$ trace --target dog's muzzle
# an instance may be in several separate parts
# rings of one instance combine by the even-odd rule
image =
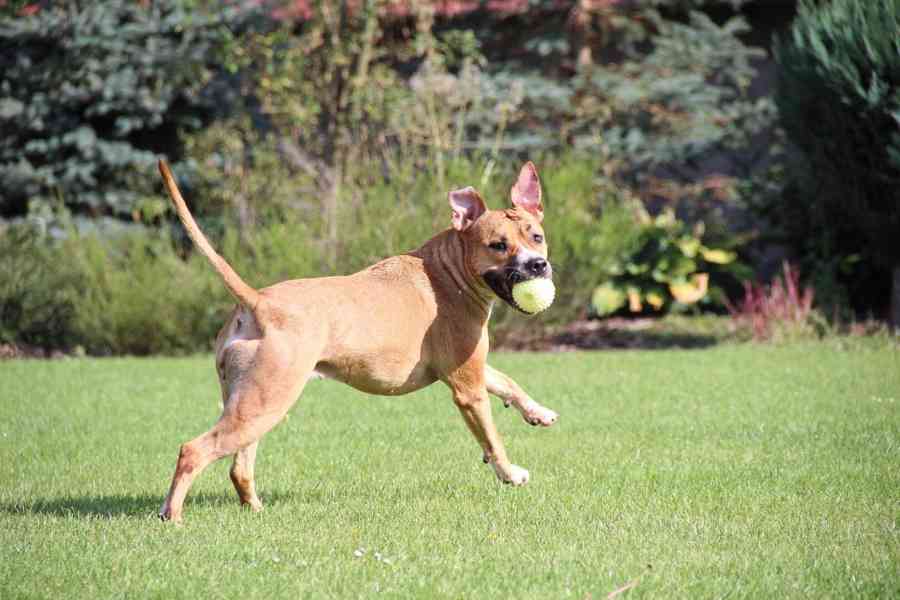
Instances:
[[[531,257],[522,262],[515,258],[503,267],[490,270],[481,275],[486,283],[497,296],[511,306],[524,314],[530,314],[519,307],[513,298],[512,293],[512,287],[521,282],[532,279],[552,277],[552,268],[547,260],[541,257]]]

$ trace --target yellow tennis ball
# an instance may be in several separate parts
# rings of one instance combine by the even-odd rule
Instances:
[[[547,309],[553,303],[555,296],[555,287],[551,279],[547,278],[536,278],[519,283],[513,286],[512,291],[513,298],[519,308],[530,314],[535,314]]]

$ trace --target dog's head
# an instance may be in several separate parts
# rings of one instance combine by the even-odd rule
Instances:
[[[535,278],[552,278],[552,269],[547,259],[547,244],[541,224],[543,217],[542,192],[536,168],[530,161],[521,168],[517,181],[510,190],[511,207],[500,210],[488,210],[479,193],[472,187],[451,191],[448,195],[452,213],[453,227],[462,234],[468,248],[467,265],[469,272],[478,277],[500,298],[515,308],[521,311],[513,299],[511,289],[516,283]]]

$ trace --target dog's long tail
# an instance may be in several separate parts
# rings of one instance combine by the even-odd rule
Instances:
[[[194,243],[207,258],[222,278],[230,293],[243,305],[251,310],[255,308],[259,300],[259,292],[244,282],[223,257],[216,252],[200,229],[190,212],[179,190],[171,172],[165,160],[160,159],[158,165],[165,185],[175,205],[177,213],[189,236]]]

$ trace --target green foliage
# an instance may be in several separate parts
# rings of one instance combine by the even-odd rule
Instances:
[[[649,244],[646,226],[634,219],[634,197],[672,206],[684,222],[708,224],[706,244],[719,249],[725,209],[754,182],[752,165],[713,175],[703,169],[705,156],[725,152],[739,156],[772,120],[771,102],[751,100],[747,89],[759,51],[741,43],[747,25],[737,17],[718,25],[698,11],[706,0],[653,1],[609,9],[586,6],[601,41],[593,45],[622,59],[579,65],[575,77],[537,61],[489,60],[492,49],[518,34],[526,55],[549,61],[571,50],[562,21],[550,23],[534,36],[528,28],[513,33],[509,24],[491,33],[436,26],[428,5],[414,2],[412,18],[400,26],[383,17],[382,1],[356,3],[313,2],[310,17],[292,27],[265,17],[248,24],[248,13],[208,10],[216,4],[186,0],[140,3],[117,0],[100,5],[70,1],[49,4],[27,17],[16,4],[0,28],[0,124],[13,133],[0,141],[0,176],[5,177],[2,215],[42,214],[61,199],[76,215],[105,215],[166,229],[172,216],[151,164],[155,154],[187,157],[174,170],[201,226],[238,271],[257,287],[288,278],[353,272],[385,256],[410,250],[447,225],[446,192],[472,184],[496,207],[504,205],[518,165],[525,156],[538,162],[545,190],[546,228],[559,285],[558,301],[538,321],[561,321],[583,313],[598,282]],[[56,258],[65,246],[67,262],[81,280],[72,301],[68,332],[50,345],[82,345],[92,353],[182,352],[206,348],[229,301],[177,227],[174,242],[147,229],[116,237],[103,226],[93,235],[69,233],[46,252]],[[669,273],[662,285],[679,284],[706,266],[684,275],[683,262],[675,259],[659,250],[652,270]],[[562,15],[554,3],[534,2],[522,22],[544,14]],[[494,316],[501,329],[521,319],[501,307]],[[183,295],[177,316],[161,299]],[[649,279],[642,298],[655,300]],[[137,299],[139,287],[153,298]]]
[[[225,311],[232,302],[205,260],[199,254],[186,263],[175,253],[169,240],[152,232],[115,238],[79,237],[68,240],[61,250],[66,254],[71,267],[79,272],[78,299],[75,305],[75,327],[78,343],[91,354],[176,354],[209,350],[216,332],[223,322]]]
[[[176,354],[208,349],[231,301],[204,259],[198,255],[184,262],[167,238],[152,230],[140,229],[101,237],[94,233],[80,233],[70,224],[56,231],[62,236],[54,239],[35,226],[18,225],[0,233],[3,276],[0,280],[0,341],[17,344],[33,344],[49,349],[70,350],[78,346],[92,354]]]
[[[382,33],[378,12],[379,2],[368,1],[356,9],[318,1],[300,36],[286,27],[248,32],[230,47],[225,60],[240,82],[240,110],[219,125],[187,140],[189,151],[206,163],[198,168],[204,196],[212,192],[226,201],[238,214],[242,230],[249,228],[256,217],[276,218],[290,208],[300,208],[311,227],[307,232],[331,271],[339,271],[345,257],[344,241],[353,238],[353,230],[343,227],[352,220],[345,207],[349,200],[353,212],[359,213],[363,190],[378,188],[385,167],[400,177],[417,162],[397,151],[397,122],[408,129],[410,122],[401,120],[412,92],[389,62],[409,56],[414,51],[409,43],[390,43]],[[238,177],[243,187],[235,191],[222,175]]]
[[[753,98],[749,89],[756,72],[753,62],[765,57],[765,50],[747,45],[740,39],[751,31],[743,17],[731,16],[719,25],[699,9],[717,3],[703,0],[681,2],[659,1],[632,3],[589,3],[574,10],[574,18],[597,59],[578,60],[574,78],[561,77],[550,67],[568,62],[573,40],[556,35],[560,32],[541,23],[543,16],[522,19],[541,30],[539,35],[524,42],[533,52],[523,61],[512,59],[487,65],[483,95],[492,99],[488,106],[508,105],[503,148],[514,151],[576,147],[600,155],[602,173],[647,199],[663,199],[688,211],[718,195],[732,200],[751,189],[745,182],[755,177],[778,145],[760,144],[759,135],[771,131],[776,115],[771,98]],[[482,136],[469,142],[480,147],[490,147],[492,139]],[[708,158],[715,157],[713,174]],[[743,2],[732,2],[734,9]]]
[[[25,245],[9,231],[0,235],[0,244],[7,251],[4,266],[20,274],[6,280],[0,296],[40,295],[20,309],[6,300],[3,341],[66,349],[78,346],[93,354],[177,354],[208,349],[232,302],[204,257],[189,249],[187,261],[180,254],[186,242],[179,227],[175,244],[165,235],[141,227],[126,231],[94,230],[80,233],[63,217],[56,242],[45,236]],[[394,171],[391,178],[377,177],[368,189],[342,188],[338,226],[349,235],[341,239],[336,266],[328,260],[328,245],[315,204],[315,196],[285,169],[274,149],[255,148],[256,169],[236,174],[199,162],[194,172],[206,173],[195,190],[184,190],[189,200],[212,180],[216,180],[215,194],[227,199],[245,193],[256,215],[244,228],[231,210],[212,211],[201,225],[221,253],[249,283],[259,288],[285,279],[351,273],[390,255],[412,250],[449,224],[446,195],[437,186],[435,169]],[[513,328],[566,320],[581,312],[600,274],[631,249],[640,230],[630,209],[622,209],[621,192],[607,181],[594,179],[595,163],[583,157],[571,156],[541,161],[546,211],[545,227],[559,290],[554,306],[539,317],[524,322],[521,316],[499,304],[492,320],[500,335]],[[444,171],[449,187],[477,186],[492,208],[505,207],[519,164],[461,158],[446,161]],[[597,215],[596,197],[603,197],[604,211]],[[219,139],[214,127],[207,137],[192,139]],[[33,315],[32,319],[20,319],[23,312]]]
[[[886,280],[888,269],[900,263],[900,246],[897,241],[900,224],[900,90],[900,3],[896,0],[835,0],[826,4],[803,0],[789,36],[779,40],[775,51],[778,64],[778,91],[776,97],[784,129],[801,154],[795,164],[793,183],[780,203],[765,206],[767,216],[777,224],[806,260],[805,270],[812,271],[817,279],[846,284],[852,299],[865,298],[867,283],[880,278]],[[873,308],[872,304],[856,302],[858,308]]]
[[[738,37],[750,30],[743,18],[734,17],[719,26],[702,12],[691,10],[687,24],[667,19],[652,11],[645,14],[656,32],[650,39],[654,49],[647,55],[632,53],[620,64],[585,68],[577,83],[580,99],[572,132],[586,144],[599,143],[605,154],[622,163],[620,170],[630,177],[636,177],[635,170],[666,165],[673,169],[682,164],[689,166],[712,150],[734,150],[746,145],[750,136],[762,129],[773,116],[770,102],[749,99],[748,89],[755,72],[751,62],[766,55],[761,49],[746,46]]]
[[[211,108],[211,99],[202,93],[212,74],[207,61],[229,38],[225,25],[237,22],[236,12],[228,8],[205,14],[195,4],[174,0],[146,3],[123,0],[84,3],[71,0],[43,4],[35,14],[22,13],[4,18],[0,26],[0,177],[0,214],[5,216],[26,214],[28,207],[61,199],[74,211],[92,215],[113,214],[120,218],[141,220],[146,206],[159,203],[152,194],[153,166],[156,152],[173,150],[176,130],[196,128]]]
[[[547,313],[557,321],[566,320],[583,311],[592,289],[596,285],[598,276],[616,262],[623,253],[628,253],[634,245],[638,229],[630,212],[624,208],[624,193],[606,178],[596,178],[597,161],[563,154],[558,161],[548,161],[543,167],[542,180],[547,196],[544,226],[550,251],[550,258],[558,284],[558,293],[553,307]]]
[[[697,304],[712,308],[723,308],[726,297],[721,285],[733,285],[739,278],[749,276],[747,267],[736,261],[737,253],[729,247],[737,242],[734,237],[724,246],[712,246],[703,242],[704,228],[702,221],[691,228],[668,210],[653,218],[637,204],[632,202],[627,205],[637,223],[628,249],[607,265],[601,276],[605,280],[593,292],[591,298],[592,312],[598,316],[608,316],[626,308],[629,313],[658,312],[670,309],[680,310],[689,305]]]
[[[0,342],[26,344],[49,348],[68,347],[76,337],[74,329],[75,307],[77,300],[76,286],[79,280],[78,272],[72,269],[54,247],[49,239],[36,228],[24,225],[17,225],[0,232],[0,304]]]

